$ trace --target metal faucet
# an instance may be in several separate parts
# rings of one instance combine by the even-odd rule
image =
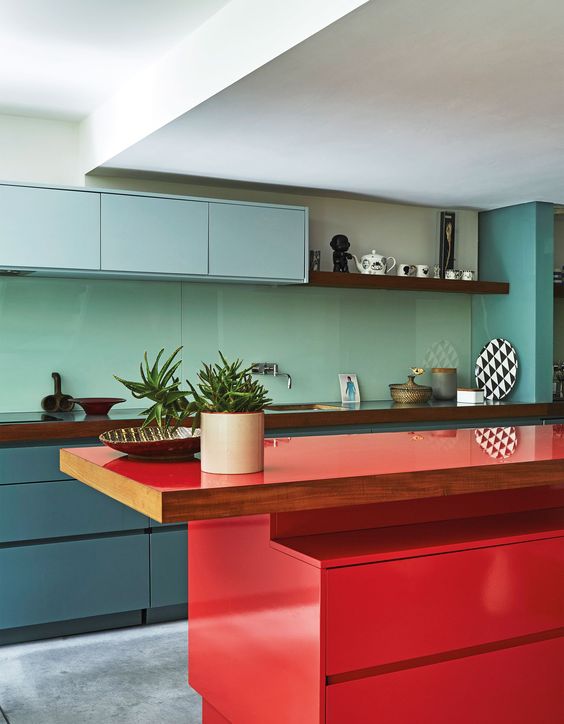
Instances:
[[[277,363],[266,362],[262,362],[258,363],[256,362],[252,364],[252,373],[259,375],[265,375],[280,376],[287,377],[288,389],[291,389],[292,383],[292,379],[289,374],[284,372],[280,372]]]

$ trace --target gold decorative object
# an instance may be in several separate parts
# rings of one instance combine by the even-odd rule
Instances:
[[[432,388],[427,386],[419,385],[415,382],[414,378],[424,373],[425,369],[414,367],[410,370],[414,373],[408,376],[407,383],[394,383],[389,385],[392,399],[397,403],[402,404],[409,404],[426,403],[430,399],[432,392]]]

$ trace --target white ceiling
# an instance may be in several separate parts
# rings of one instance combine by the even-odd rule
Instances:
[[[8,113],[74,120],[83,118],[141,68],[153,62],[230,1],[227,0],[89,0],[0,0],[0,113]]]
[[[361,193],[388,199],[441,206],[491,208],[534,199],[564,203],[564,1],[559,0],[373,0],[108,161],[103,166]]]

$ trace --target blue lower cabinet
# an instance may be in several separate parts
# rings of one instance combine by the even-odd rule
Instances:
[[[0,543],[12,542],[133,530],[142,530],[148,527],[148,518],[134,511],[130,508],[74,480],[65,481],[30,483],[0,486]]]
[[[186,526],[185,528],[172,530],[163,527],[150,535],[151,597],[151,607],[169,606],[187,603],[187,568],[188,538]]]
[[[0,548],[0,629],[12,628],[140,609],[149,607],[149,535],[141,533],[135,534]]]

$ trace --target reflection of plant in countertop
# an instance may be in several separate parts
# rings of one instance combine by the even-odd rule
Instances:
[[[205,364],[198,374],[197,388],[187,380],[193,400],[189,404],[190,413],[195,413],[193,427],[199,426],[200,412],[236,413],[259,412],[272,401],[268,396],[266,388],[256,380],[252,378],[251,367],[242,369],[242,360],[238,359],[234,363],[229,363],[220,351],[221,363]]]
[[[154,422],[160,429],[167,430],[176,427],[190,415],[194,414],[193,429],[199,426],[200,412],[218,412],[235,413],[258,412],[271,402],[264,386],[252,378],[251,367],[242,369],[242,360],[238,359],[230,364],[220,351],[221,363],[205,364],[199,372],[197,387],[187,380],[190,390],[180,390],[180,379],[174,375],[181,364],[181,360],[174,361],[182,348],[180,347],[158,368],[164,349],[160,351],[154,363],[150,366],[146,352],[140,367],[141,381],[131,381],[115,376],[116,379],[128,388],[136,399],[149,398],[154,404],[142,413],[147,416],[143,423],[143,428]],[[189,402],[189,395],[194,399]]]
[[[146,398],[154,402],[152,406],[142,412],[146,417],[141,427],[145,427],[154,422],[159,429],[166,430],[177,427],[188,415],[188,392],[180,390],[180,379],[174,375],[181,364],[181,360],[174,361],[181,349],[179,346],[159,369],[159,364],[165,349],[161,349],[154,363],[149,365],[146,351],[140,367],[141,381],[137,382],[126,380],[114,375],[116,379],[128,388],[136,399]]]

